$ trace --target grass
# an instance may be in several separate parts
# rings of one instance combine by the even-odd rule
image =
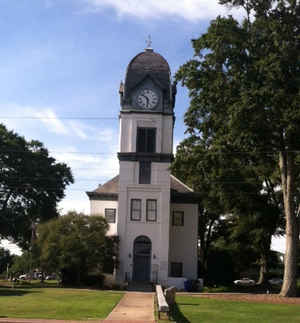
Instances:
[[[266,293],[267,289],[268,290],[273,294],[281,292],[280,291],[281,286],[277,286],[268,284],[266,286],[266,284],[261,286],[260,285],[248,286],[237,286],[235,285],[225,286],[209,287],[205,286],[201,292],[208,293],[221,293],[228,292],[255,293]]]
[[[186,296],[176,296],[176,304],[173,311],[172,320],[182,323],[209,323],[226,323],[241,323],[279,323],[286,322],[293,323],[300,322],[300,309],[298,305],[276,304],[252,303],[248,302],[228,301],[201,298]],[[166,320],[161,320],[158,322],[162,323],[169,322]]]
[[[50,288],[4,288],[0,288],[0,318],[10,317],[19,318],[61,319],[66,320],[102,319],[107,317],[113,308],[119,301],[124,294],[120,292],[116,292],[81,289]]]
[[[43,283],[39,280],[19,280],[18,282],[14,283],[10,281],[4,280],[0,280],[0,288],[3,287],[31,288],[36,288],[55,287],[59,287],[59,282],[56,280],[45,280]]]

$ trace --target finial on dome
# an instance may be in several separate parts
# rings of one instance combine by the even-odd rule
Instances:
[[[153,51],[153,48],[151,47],[152,45],[152,41],[151,36],[149,33],[148,38],[146,41],[147,46],[145,50],[148,51]]]

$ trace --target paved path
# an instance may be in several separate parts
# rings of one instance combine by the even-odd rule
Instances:
[[[95,320],[82,321],[66,320],[57,320],[39,319],[28,319],[10,318],[0,318],[0,322],[3,323],[102,323],[105,321],[99,320],[95,321]]]
[[[35,319],[2,318],[0,313],[0,323],[155,323],[154,314],[154,293],[134,292],[127,292],[121,300],[105,320],[72,321],[68,320],[57,320]]]
[[[154,293],[132,292],[127,292],[118,304],[106,319],[105,322],[110,323],[155,323],[154,312]]]

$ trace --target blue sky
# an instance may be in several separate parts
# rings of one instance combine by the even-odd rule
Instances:
[[[146,47],[146,39],[150,33],[153,41],[152,47],[166,58],[170,65],[172,74],[193,55],[190,39],[198,37],[207,29],[210,20],[220,14],[241,17],[241,12],[227,9],[218,5],[216,0],[22,0],[0,0],[0,41],[2,45],[0,53],[0,121],[27,139],[36,139],[42,141],[57,160],[65,162],[71,167],[75,178],[75,184],[68,187],[65,198],[60,204],[63,213],[73,209],[89,213],[89,203],[85,192],[93,189],[118,173],[118,162],[116,154],[118,150],[119,125],[118,116],[120,107],[118,90],[120,81],[124,79],[127,65],[132,58]],[[174,139],[176,144],[184,138],[183,116],[188,106],[187,92],[179,86],[175,110],[176,120]]]

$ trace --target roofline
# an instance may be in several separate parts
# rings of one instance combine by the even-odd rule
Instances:
[[[118,199],[118,193],[108,193],[90,192],[86,192],[89,198],[89,200],[96,200],[113,201],[117,201]]]
[[[176,177],[174,175],[170,174],[171,177],[182,185],[191,192],[194,192],[194,190],[185,184]]]

